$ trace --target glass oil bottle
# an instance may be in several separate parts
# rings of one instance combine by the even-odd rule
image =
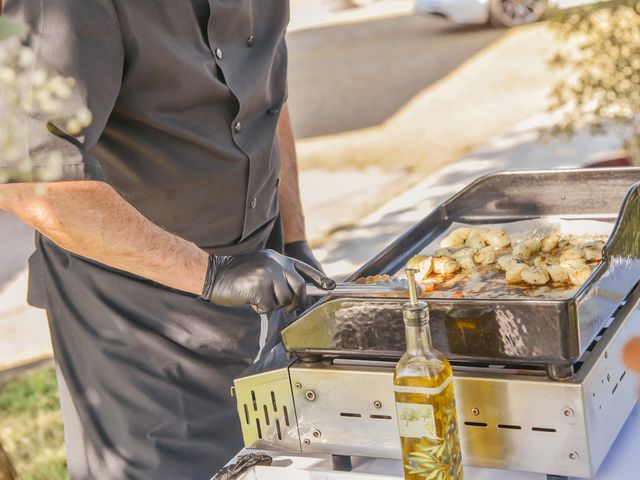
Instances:
[[[400,432],[405,480],[463,480],[461,452],[454,394],[453,373],[451,365],[444,355],[432,347],[427,303],[417,300],[417,289],[415,279],[415,271],[407,269],[410,302],[403,306],[403,315],[406,332],[406,351],[397,364],[394,377],[394,387],[399,429]]]

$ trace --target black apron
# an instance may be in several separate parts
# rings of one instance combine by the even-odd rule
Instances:
[[[288,321],[283,311],[272,314],[267,323],[250,309],[219,307],[192,295],[170,289],[69,253],[38,234],[36,252],[31,259],[31,282],[40,281],[40,286],[31,290],[30,302],[47,307],[60,388],[69,471],[73,480],[117,480],[122,479],[151,480],[208,479],[242,448],[241,432],[234,400],[229,393],[234,378],[266,367],[264,360],[279,341],[279,331]]]

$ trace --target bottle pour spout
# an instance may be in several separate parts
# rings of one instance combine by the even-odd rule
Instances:
[[[427,303],[418,300],[418,288],[415,276],[418,270],[407,268],[405,272],[407,276],[407,281],[409,293],[409,302],[404,304],[403,309],[403,317],[406,325],[411,325],[418,326],[426,324],[428,321],[428,307]]]

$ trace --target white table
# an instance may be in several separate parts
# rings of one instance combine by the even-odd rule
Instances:
[[[339,472],[328,473],[331,469],[331,458],[326,455],[311,456],[286,454],[269,451],[265,452],[274,458],[272,467],[261,467],[242,476],[240,480],[348,480],[402,480],[402,465],[398,460],[353,458],[354,472],[362,475],[347,474]],[[596,480],[629,480],[640,479],[640,405],[636,405],[625,425],[595,477]],[[464,472],[465,480],[546,480],[545,475],[539,474],[469,467],[465,467]],[[243,450],[240,455],[251,451]]]

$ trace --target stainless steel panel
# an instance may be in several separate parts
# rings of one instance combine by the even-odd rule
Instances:
[[[590,471],[588,442],[583,417],[581,386],[553,381],[533,377],[503,378],[497,376],[455,376],[455,385],[464,461],[467,465],[579,476],[588,476]],[[400,448],[392,386],[393,370],[389,368],[354,367],[299,363],[290,368],[291,382],[303,385],[294,395],[299,422],[300,435],[303,440],[302,450],[306,453],[328,453],[393,458],[400,458]],[[565,415],[568,408],[574,413],[570,417]],[[579,455],[574,459],[570,457],[575,451]],[[376,408],[376,401],[382,404],[380,409]],[[371,418],[376,415],[386,418]]]
[[[294,452],[301,452],[298,427],[288,369],[284,368],[234,380],[234,393],[237,403],[237,408],[243,434],[244,444],[248,448],[284,450]]]
[[[589,475],[589,453],[580,386],[543,379],[509,378],[493,378],[489,376],[457,377],[456,387],[459,418],[462,435],[464,463],[468,465],[584,477]]]
[[[392,371],[387,368],[358,367],[356,371],[346,366],[333,366],[329,367],[299,363],[290,368],[291,383],[296,386],[294,392],[295,401],[303,452],[329,453],[394,458],[400,458],[400,450],[395,411]]]

